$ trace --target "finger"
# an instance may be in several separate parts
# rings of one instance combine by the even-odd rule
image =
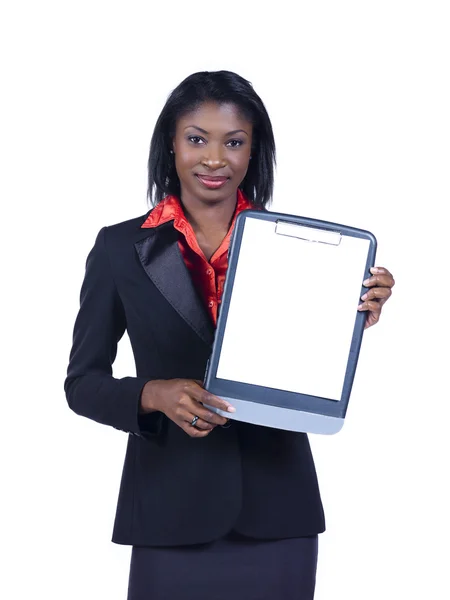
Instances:
[[[219,425],[225,425],[227,421],[226,418],[210,410],[200,403],[186,394],[183,398],[183,406],[178,415],[184,414],[185,420],[191,421],[194,415],[198,416],[201,419],[214,426]]]
[[[369,311],[372,313],[378,314],[381,313],[381,306],[379,302],[374,300],[367,300],[358,306],[357,309],[359,311]]]
[[[389,298],[389,297],[385,298],[380,298],[378,301],[378,302],[380,306],[380,307],[384,307],[383,306],[385,303]]]
[[[201,404],[186,394],[184,394],[180,400],[180,403],[176,410],[176,417],[178,421],[182,420],[190,423],[195,416],[209,424],[211,429],[218,425],[225,425],[227,421],[226,418],[209,410]]]
[[[199,418],[194,425],[190,424],[192,423],[192,419],[187,423],[191,426],[189,427],[197,428],[201,430],[204,430],[211,431],[215,426],[208,422],[204,421],[204,420]]]
[[[361,300],[366,301],[364,300],[369,300],[378,299],[386,301],[392,294],[391,288],[377,287],[371,289],[367,292],[361,296]]]
[[[186,408],[178,408],[176,415],[177,421],[183,423],[183,427],[187,423],[191,427],[197,427],[202,430],[205,429],[212,430],[215,425],[209,423],[200,417],[198,408],[200,408],[200,405],[191,399],[189,398],[190,407]],[[194,425],[191,424],[195,416],[199,417]]]
[[[195,438],[202,438],[207,436],[211,431],[212,430],[202,430],[192,426],[189,424],[185,423],[182,427],[182,428],[190,437]]]
[[[393,277],[389,270],[383,267],[371,267],[370,270],[371,273],[375,275],[379,274],[382,275],[387,275],[393,279]]]
[[[225,412],[235,412],[235,408],[231,404],[220,398],[208,392],[193,381],[191,384],[185,391],[193,398],[198,402],[202,404],[206,404],[212,406],[221,410]]]
[[[375,275],[363,281],[363,286],[368,287],[372,287],[376,286],[381,287],[392,288],[395,284],[395,282],[391,275],[385,275],[379,274],[381,275]]]
[[[198,412],[195,413],[203,420],[215,426],[220,424],[221,426],[226,424],[227,420],[226,418],[216,413],[211,411],[206,408],[201,404],[195,401],[196,403],[196,408],[194,409]]]

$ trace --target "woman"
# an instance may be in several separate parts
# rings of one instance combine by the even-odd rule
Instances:
[[[313,599],[316,573],[318,534],[325,530],[323,510],[307,435],[230,421],[204,408],[205,403],[232,413],[235,408],[201,388],[213,340],[227,266],[227,252],[236,215],[249,207],[265,208],[272,196],[275,147],[271,124],[263,103],[248,82],[232,72],[195,73],[182,82],[170,95],[155,126],[149,156],[149,192],[156,206],[144,216],[102,229],[88,258],[65,387],[69,406],[77,413],[129,433],[112,541],[133,546],[128,600],[161,599]],[[365,284],[369,289],[358,309],[368,311],[367,325],[375,324],[395,282],[388,271],[379,267]],[[127,329],[135,357],[137,377],[112,378],[117,343]]]

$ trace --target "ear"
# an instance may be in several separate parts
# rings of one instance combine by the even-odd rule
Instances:
[[[171,154],[176,152],[176,143],[175,138],[172,138],[172,147]]]

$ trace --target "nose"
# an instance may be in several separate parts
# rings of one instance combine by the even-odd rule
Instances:
[[[218,147],[212,144],[210,144],[205,148],[205,152],[201,162],[203,166],[209,169],[214,170],[221,168],[227,165],[226,159],[224,155],[224,150],[220,146]]]

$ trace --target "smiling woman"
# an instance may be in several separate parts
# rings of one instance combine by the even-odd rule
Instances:
[[[228,420],[205,408],[205,404],[232,414],[234,407],[203,389],[202,382],[211,351],[228,263],[229,244],[237,215],[248,208],[264,209],[272,197],[275,145],[270,121],[263,103],[249,82],[232,72],[194,73],[171,93],[155,126],[150,149],[148,192],[154,206],[146,215],[101,230],[88,259],[65,388],[69,404],[75,412],[129,433],[112,541],[133,546],[128,599],[239,600],[312,600],[314,593],[317,558],[318,536],[326,527],[313,459],[306,434],[284,431]],[[381,268],[366,284],[370,289],[361,310],[378,311],[389,296],[393,281],[389,273]],[[111,375],[118,344],[127,329],[135,358],[137,376],[116,379]]]

